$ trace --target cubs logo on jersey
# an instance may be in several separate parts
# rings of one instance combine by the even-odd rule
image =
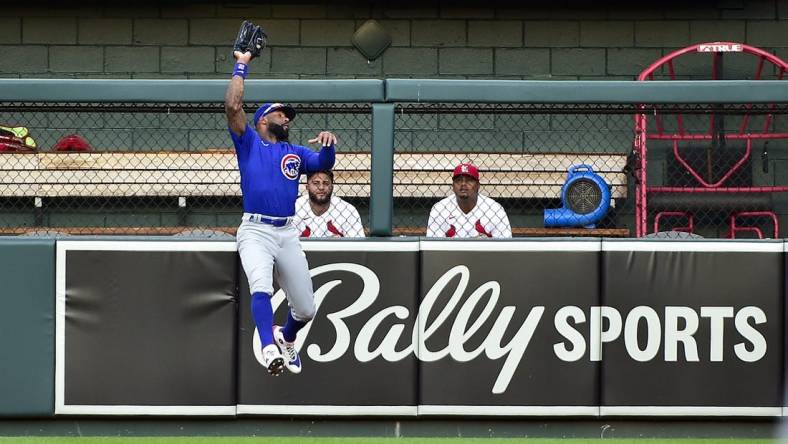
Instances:
[[[293,153],[289,153],[282,157],[281,164],[281,170],[284,176],[290,180],[296,180],[299,175],[301,160],[299,156]]]

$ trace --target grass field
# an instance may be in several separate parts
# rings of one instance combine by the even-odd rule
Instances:
[[[333,437],[329,438],[297,437],[286,437],[0,437],[0,444],[210,444],[321,444],[337,444],[341,443],[356,444],[518,444],[522,443],[539,444],[609,443],[614,444],[701,444],[760,444],[775,443],[779,441],[764,439],[604,439],[553,439],[531,438],[385,438],[373,437],[367,438]]]

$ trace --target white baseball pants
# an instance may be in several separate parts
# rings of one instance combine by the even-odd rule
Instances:
[[[244,220],[239,227],[236,238],[240,258],[249,283],[251,293],[264,292],[273,295],[274,265],[277,281],[284,290],[294,318],[300,321],[307,322],[315,316],[315,307],[312,282],[307,261],[299,240],[299,234],[295,227],[291,224],[280,227]]]

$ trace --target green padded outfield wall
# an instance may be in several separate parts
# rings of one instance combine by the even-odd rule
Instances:
[[[54,360],[55,354],[54,331],[55,239],[6,239],[0,238],[0,417],[37,416],[52,416],[54,412]]]

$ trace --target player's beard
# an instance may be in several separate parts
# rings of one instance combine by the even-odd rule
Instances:
[[[276,137],[278,141],[288,141],[289,137],[289,128],[279,124],[273,122],[269,122],[268,127],[269,131]]]
[[[324,197],[320,198],[315,194],[311,192],[309,192],[309,200],[318,205],[325,205],[330,202],[331,194],[327,193]]]

